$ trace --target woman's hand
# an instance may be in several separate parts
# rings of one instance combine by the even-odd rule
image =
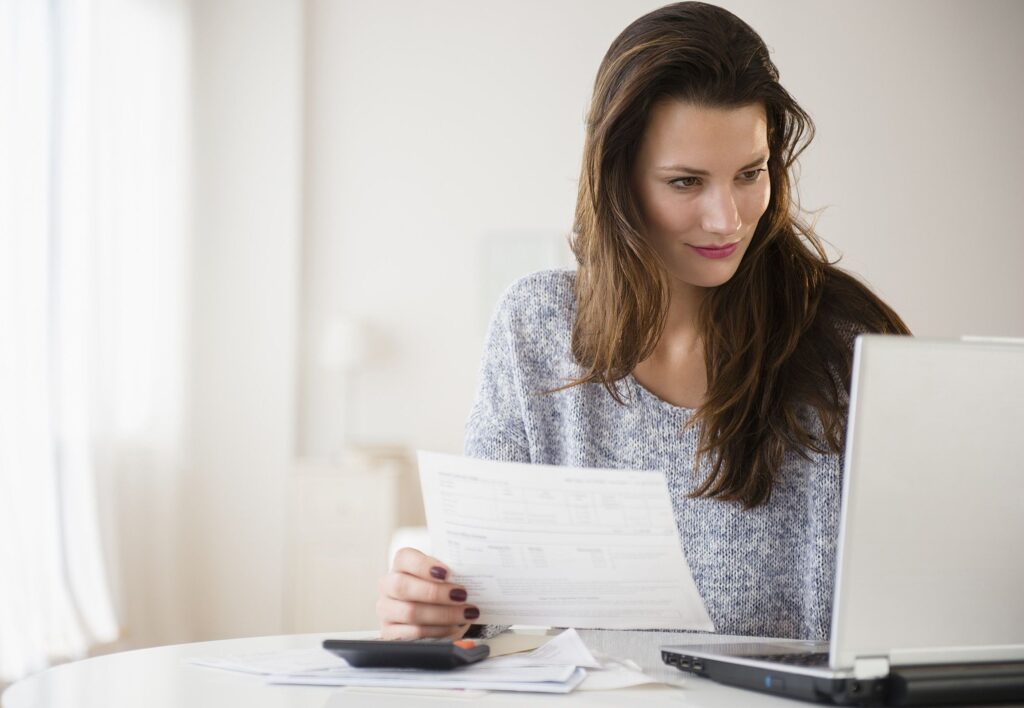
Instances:
[[[377,602],[377,614],[381,624],[381,638],[386,640],[431,637],[457,639],[463,636],[470,626],[470,621],[479,617],[479,609],[466,603],[467,595],[465,588],[445,581],[451,575],[448,567],[439,561],[413,548],[402,548],[395,555],[391,571],[381,578],[379,586],[381,595]]]

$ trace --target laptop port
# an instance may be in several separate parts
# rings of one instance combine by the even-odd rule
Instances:
[[[699,658],[694,658],[692,662],[692,671],[697,672],[703,671],[703,663]]]

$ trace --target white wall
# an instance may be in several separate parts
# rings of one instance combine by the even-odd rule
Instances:
[[[301,220],[302,4],[297,0],[198,0],[193,3],[195,116],[195,213],[193,317],[192,467],[183,487],[185,541],[196,639],[281,632],[287,480],[294,454],[294,430],[299,257]]]
[[[806,207],[827,207],[819,224],[821,232],[845,255],[844,266],[863,275],[905,318],[916,334],[929,336],[990,335],[1024,335],[1024,232],[1014,211],[1024,189],[1024,135],[1019,128],[1024,114],[1024,49],[1018,34],[1024,25],[1024,4],[1011,0],[971,2],[913,2],[791,3],[792,11],[773,16],[761,2],[734,3],[773,47],[784,83],[816,119],[819,135],[803,162],[802,191]]]
[[[495,297],[515,273],[486,278],[484,265],[516,259],[524,268],[569,262],[565,240],[571,221],[582,136],[581,127],[595,68],[615,28],[635,14],[627,5],[585,9],[593,3],[576,2],[507,4],[464,2],[378,4],[313,0],[309,4],[307,126],[307,258],[319,264],[306,278],[313,308],[344,313],[368,325],[380,354],[358,371],[353,387],[351,438],[358,443],[394,443],[451,451],[461,451],[464,420],[473,396],[484,325]],[[305,433],[313,438],[326,409],[307,396]],[[519,249],[490,249],[489,245],[517,243]],[[304,391],[318,388],[315,377]]]
[[[358,372],[350,405],[353,440],[460,450],[463,423],[472,398],[483,331],[481,311],[490,310],[498,283],[486,282],[483,265],[496,248],[500,260],[516,257],[515,238],[528,246],[562,238],[570,228],[582,146],[584,114],[597,67],[609,43],[630,21],[663,3],[634,1],[416,2],[369,3],[309,0],[308,15],[306,214],[307,302],[307,337],[315,337],[324,312],[346,313],[377,331],[381,354]],[[844,265],[861,274],[923,335],[1024,334],[1024,238],[1014,207],[1024,189],[1024,134],[1016,127],[1024,110],[1024,58],[1015,34],[1024,24],[1024,6],[1016,2],[858,2],[732,0],[722,3],[749,22],[771,46],[785,85],[817,121],[818,137],[803,161],[803,206],[828,208],[819,220],[820,233],[845,255]],[[304,431],[308,439],[323,440],[336,420],[327,403],[309,395],[319,380],[315,371],[306,382]],[[558,258],[520,253],[509,270]]]

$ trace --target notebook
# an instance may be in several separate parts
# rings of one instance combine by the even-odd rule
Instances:
[[[766,643],[668,645],[661,648],[664,663],[723,683],[822,703],[903,705],[1024,700],[1024,340],[944,340],[864,334],[855,344],[830,642],[777,640]]]

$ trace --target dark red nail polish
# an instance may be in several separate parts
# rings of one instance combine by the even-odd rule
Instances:
[[[478,608],[472,607],[467,607],[464,611],[464,618],[471,620],[478,618],[480,616],[480,612]]]
[[[466,590],[457,588],[450,591],[449,596],[452,601],[459,602],[464,602],[467,598],[467,594]]]
[[[430,575],[435,578],[440,580],[444,580],[447,576],[447,570],[439,566],[435,566],[430,569]]]

